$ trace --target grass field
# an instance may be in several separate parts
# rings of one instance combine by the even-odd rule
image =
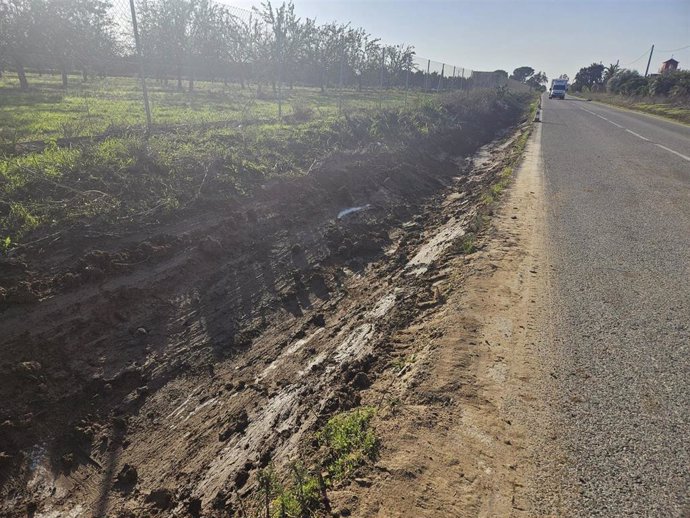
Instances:
[[[80,76],[70,76],[67,90],[63,90],[60,75],[29,75],[31,91],[20,92],[17,77],[6,73],[0,80],[0,138],[7,142],[17,142],[99,135],[110,129],[144,126],[146,121],[140,85],[137,79],[124,77],[96,79],[83,82]],[[278,120],[278,102],[269,86],[263,85],[263,94],[257,95],[255,84],[243,89],[237,84],[225,85],[221,82],[196,82],[194,92],[178,91],[174,80],[165,85],[150,79],[148,84],[153,125],[199,124],[226,121]],[[381,93],[375,90],[362,91],[329,89],[323,94],[318,88],[294,87],[282,90],[282,115],[286,117],[324,118],[337,114],[340,109],[345,112],[378,108],[402,107],[406,104],[418,103],[434,95],[415,92],[404,93],[398,90],[386,90]]]
[[[585,94],[575,94],[582,97],[590,98],[595,101],[655,115],[682,122],[690,124],[690,105],[686,103],[674,103],[665,98],[629,97],[605,93],[592,92]]]
[[[151,82],[153,116],[158,128],[148,136],[144,134],[145,119],[137,82],[130,78],[110,78],[85,82],[74,76],[65,92],[57,76],[30,77],[32,88],[29,92],[20,92],[13,77],[5,76],[0,84],[0,117],[4,141],[0,142],[0,252],[36,239],[36,230],[43,234],[69,229],[101,227],[159,218],[205,203],[225,203],[246,196],[272,178],[305,174],[322,158],[333,152],[378,146],[398,148],[443,132],[445,128],[464,127],[463,121],[474,121],[481,132],[482,121],[506,114],[509,106],[523,106],[525,94],[483,90],[440,95],[386,91],[381,99],[376,91],[323,93],[317,89],[297,88],[285,91],[283,118],[279,120],[276,99],[256,98],[256,91],[217,83],[198,83],[192,94]],[[108,130],[117,130],[97,139],[59,140],[65,138],[101,135]],[[16,145],[40,140],[41,145]],[[226,121],[231,124],[210,124]]]

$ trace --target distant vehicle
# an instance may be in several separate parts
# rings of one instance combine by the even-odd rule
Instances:
[[[567,90],[567,83],[568,83],[567,79],[552,79],[551,86],[549,90],[549,99],[556,98],[565,99],[565,95]]]

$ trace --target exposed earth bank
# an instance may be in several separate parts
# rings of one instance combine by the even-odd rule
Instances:
[[[249,515],[262,504],[256,499],[259,470],[270,465],[280,470],[296,460],[316,456],[313,434],[335,413],[363,405],[376,407],[375,428],[381,432],[382,451],[379,463],[328,489],[333,514],[370,514],[396,508],[382,489],[374,499],[367,488],[377,469],[412,485],[415,475],[402,460],[385,456],[400,446],[388,435],[414,417],[416,427],[476,426],[488,397],[476,386],[474,369],[490,369],[499,385],[504,373],[500,363],[501,333],[520,334],[518,330],[497,328],[486,335],[490,354],[464,334],[476,328],[480,305],[447,328],[435,323],[449,307],[478,304],[480,300],[459,300],[462,290],[451,290],[469,270],[484,271],[487,252],[472,253],[474,236],[484,227],[492,185],[501,179],[520,133],[507,132],[511,116],[515,125],[525,112],[514,112],[470,140],[461,131],[402,150],[369,150],[331,155],[305,177],[266,184],[253,198],[230,207],[214,207],[192,218],[159,226],[154,234],[90,238],[76,236],[36,251],[34,257],[3,260],[3,282],[0,435],[1,511],[11,516],[148,516],[152,513],[185,516]],[[469,484],[480,478],[450,454],[447,465],[464,473]],[[472,152],[502,131],[505,136],[471,160]],[[452,381],[463,397],[447,396],[443,385]],[[439,344],[463,341],[457,354]],[[473,490],[464,498],[479,506],[478,493]],[[485,431],[477,430],[474,439],[482,444]],[[398,441],[413,433],[400,430]],[[521,272],[525,260],[515,258]]]

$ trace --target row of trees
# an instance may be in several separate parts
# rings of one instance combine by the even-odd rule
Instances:
[[[48,69],[61,71],[66,86],[68,72],[79,67],[85,74],[88,69],[97,67],[120,53],[120,43],[116,35],[116,26],[111,15],[111,4],[109,0],[0,0],[0,69],[11,67],[16,71],[22,88],[27,90],[28,86],[25,69],[31,66],[40,70]]]
[[[676,71],[644,77],[635,70],[623,69],[617,63],[606,66],[601,63],[594,63],[589,66],[581,68],[577,74],[571,88],[575,91],[587,90],[592,91],[607,91],[611,93],[628,96],[648,96],[667,97],[675,99],[690,99],[690,71]]]
[[[316,24],[315,20],[298,18],[292,2],[275,7],[268,0],[250,13],[238,11],[211,0],[136,0],[139,28],[147,73],[162,81],[175,80],[179,89],[183,88],[183,79],[192,90],[196,78],[237,81],[244,87],[248,82],[275,87],[278,83],[317,85],[324,90],[334,84],[362,87],[381,84],[434,89],[462,87],[472,72],[447,68],[426,74],[426,63],[416,66],[414,48],[409,45],[385,45],[361,28],[339,23]],[[136,57],[126,0],[117,0],[125,25],[118,25],[112,0],[0,0],[0,68],[16,70],[22,89],[29,88],[25,70],[60,71],[66,87],[68,73],[79,69],[84,75],[136,73]]]

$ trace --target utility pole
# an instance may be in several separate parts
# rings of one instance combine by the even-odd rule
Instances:
[[[651,48],[649,57],[645,73],[645,75],[643,76],[647,77],[651,61],[654,49],[654,43]]]
[[[144,61],[138,29],[134,0],[130,0],[130,5],[132,20],[132,24],[136,47],[139,60],[140,77],[141,79],[144,104],[145,108],[147,124],[147,130],[150,131],[152,122],[145,76]]]

